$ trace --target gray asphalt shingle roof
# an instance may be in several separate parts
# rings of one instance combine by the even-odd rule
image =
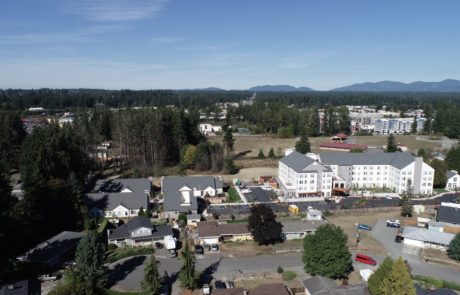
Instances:
[[[453,234],[447,233],[434,231],[410,226],[406,226],[403,231],[401,235],[404,238],[420,241],[438,244],[448,246],[452,240],[456,236]]]
[[[297,233],[311,231],[315,231],[318,227],[327,223],[327,221],[323,220],[311,220],[309,221],[285,221],[281,222],[283,226],[282,231],[285,233]]]
[[[455,176],[458,175],[457,171],[452,170],[448,170],[446,173],[447,179],[451,179],[450,178]]]
[[[162,237],[173,234],[171,225],[165,225],[153,226],[149,219],[145,217],[135,217],[127,222],[127,223],[122,225],[114,230],[109,236],[109,240],[113,240],[131,238],[131,233],[137,229],[141,227],[152,229],[152,231],[144,236],[136,236],[137,239],[154,238]]]
[[[144,192],[122,193],[88,193],[87,196],[92,207],[96,207],[100,209],[112,210],[121,205],[131,210],[136,209],[140,209],[141,206],[145,209],[149,208],[148,207],[148,196]]]
[[[307,156],[296,151],[294,151],[289,154],[281,159],[280,162],[286,165],[298,173],[307,172],[330,171],[330,169],[322,165],[313,159]]]
[[[128,189],[134,193],[137,192],[143,192],[147,194],[151,192],[152,185],[150,180],[147,178],[132,178],[130,179],[120,179],[108,180],[104,179],[102,180],[98,180],[94,188],[94,192],[98,192],[115,193],[120,192],[125,189]]]
[[[191,197],[190,202],[190,206],[182,206],[182,195],[179,191],[182,187],[186,186],[193,190],[194,188],[198,190],[204,190],[209,187],[216,189],[222,189],[223,185],[222,181],[218,179],[213,176],[167,176],[162,179],[162,189],[164,196],[164,211],[172,211],[187,212],[190,210],[198,210],[197,198],[192,196]]]
[[[411,154],[407,152],[403,152],[387,153],[383,152],[367,153],[353,153],[331,152],[327,152],[323,153],[320,153],[320,157],[321,161],[324,165],[337,165],[341,166],[364,165],[390,165],[395,167],[401,169],[405,167],[415,161],[415,157]]]
[[[454,224],[460,224],[460,208],[451,207],[447,206],[440,206],[437,210],[436,221],[440,222],[444,222]]]

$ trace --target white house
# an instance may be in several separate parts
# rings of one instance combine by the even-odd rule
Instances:
[[[457,171],[453,170],[449,170],[446,174],[447,178],[446,187],[444,187],[448,190],[455,191],[456,189],[460,189],[460,176],[459,176]]]
[[[214,134],[220,132],[222,132],[222,127],[217,125],[213,125],[208,123],[203,123],[199,124],[199,129],[201,133],[205,135]]]
[[[280,186],[284,194],[289,197],[318,197],[322,198],[331,196],[332,182],[332,171],[330,168],[323,165],[316,159],[312,157],[304,155],[295,151],[288,150],[285,157],[282,158],[279,162],[278,178]]]
[[[403,238],[403,243],[407,245],[423,248],[435,248],[445,250],[455,236],[454,234],[447,233],[426,229],[422,229],[417,227],[405,226],[401,235]]]

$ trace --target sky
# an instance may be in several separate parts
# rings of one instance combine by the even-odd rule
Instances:
[[[326,90],[359,82],[389,80],[406,82],[421,81],[438,81],[449,78],[460,79],[460,1],[396,0],[375,1],[371,0],[226,0],[0,0],[0,88],[43,88],[168,89],[183,89],[213,87],[228,89],[244,89],[258,85],[281,84],[310,87],[317,90]]]

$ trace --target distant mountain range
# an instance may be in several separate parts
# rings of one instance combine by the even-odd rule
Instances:
[[[365,82],[337,88],[328,91],[343,92],[460,92],[460,80],[447,79],[439,82],[426,82],[420,81],[409,83],[404,83],[396,81]],[[312,92],[317,90],[307,87],[296,87],[289,85],[264,85],[260,86],[256,86],[245,90],[245,91],[258,92]],[[227,91],[224,89],[213,87],[207,87],[209,88],[193,89],[188,89],[186,90],[199,91]]]

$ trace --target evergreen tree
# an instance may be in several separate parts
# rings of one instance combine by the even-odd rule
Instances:
[[[411,127],[411,132],[412,134],[416,134],[417,132],[417,121],[415,116],[412,124]]]
[[[297,141],[295,147],[296,151],[302,154],[305,154],[311,152],[310,143],[308,137],[308,136],[305,131],[301,136],[300,140]]]
[[[276,243],[281,241],[282,228],[282,224],[276,221],[276,218],[271,208],[264,205],[256,205],[251,207],[251,211],[248,222],[250,231],[255,241],[260,245],[267,245]]]
[[[447,176],[446,175],[448,169],[447,162],[436,159],[433,159],[430,164],[431,167],[435,170],[433,182],[433,186],[436,188],[444,188],[446,184],[447,180]]]
[[[105,271],[103,267],[105,255],[105,246],[95,231],[90,231],[86,236],[81,239],[77,247],[75,259],[76,265],[74,269],[74,272],[76,288],[78,290],[77,294],[92,295],[104,294],[107,280]]]
[[[396,142],[395,143],[395,138],[393,134],[390,134],[387,139],[387,143],[386,152],[392,153],[397,151],[398,150]]]
[[[411,217],[413,213],[413,206],[411,200],[413,196],[413,189],[411,180],[409,179],[407,183],[407,187],[399,203],[399,204],[402,208],[401,209],[401,216],[406,217]]]
[[[447,163],[449,171],[450,170],[455,170],[460,172],[460,147],[454,147],[450,149],[446,155],[445,163],[446,162]]]
[[[264,153],[262,149],[260,149],[257,157],[260,159],[264,159],[265,157]]]
[[[311,111],[309,119],[308,133],[313,136],[317,136],[320,132],[320,121],[317,108],[313,108]]]
[[[210,153],[208,143],[204,142],[201,142],[196,148],[195,169],[199,171],[204,171],[208,170],[212,167],[211,162]]]
[[[0,267],[0,278],[6,278],[8,273],[11,271],[13,266],[9,262],[9,260],[15,251],[9,242],[13,238],[11,234],[17,232],[11,228],[15,224],[11,216],[12,209],[15,204],[14,198],[11,195],[11,189],[9,185],[9,170],[0,161],[0,225],[0,265],[3,267]]]
[[[143,207],[141,206],[139,210],[138,215],[140,217],[145,217],[145,212]]]
[[[460,233],[457,233],[454,238],[450,243],[448,248],[447,253],[450,258],[455,260],[460,261]]]
[[[26,132],[25,131],[21,120],[17,113],[11,112],[0,112],[0,162],[3,162],[4,167],[9,174],[12,169],[19,169],[19,157],[17,156],[20,150],[22,143],[26,136]]]
[[[150,259],[146,265],[145,264],[144,273],[144,278],[142,282],[141,283],[143,289],[147,294],[152,295],[158,295],[161,288],[161,278],[158,269],[158,263],[154,255],[151,255]]]
[[[425,162],[428,160],[429,156],[427,153],[427,152],[424,148],[420,148],[417,153],[417,157],[422,157]]]
[[[346,106],[342,106],[337,109],[338,114],[338,121],[339,123],[338,130],[347,134],[350,134],[351,132],[351,117],[350,119],[348,108]]]
[[[223,130],[224,134],[223,139],[223,144],[226,151],[227,156],[230,156],[233,151],[234,147],[234,140],[232,132],[233,132],[231,125],[231,121],[230,116],[231,115],[227,114],[225,122],[223,126]]]
[[[226,158],[224,161],[224,172],[230,174],[234,174],[238,171],[234,164],[234,163],[233,159],[229,158]]]
[[[386,257],[382,263],[378,268],[370,277],[368,280],[368,286],[369,290],[372,295],[379,295],[383,280],[386,278],[392,269],[394,262],[392,258],[390,257]]]
[[[268,155],[269,158],[276,158],[276,156],[273,148],[274,147],[270,148]]]
[[[348,249],[347,242],[347,236],[341,228],[331,224],[328,224],[318,227],[314,234],[305,236],[304,241],[304,249],[303,256],[304,268],[306,272],[311,275],[319,275],[328,277],[334,279],[340,279],[347,278],[348,274],[353,270],[351,255]]]
[[[179,279],[181,283],[182,286],[189,289],[193,289],[196,288],[195,269],[195,258],[190,248],[188,241],[185,241],[184,249],[183,249],[181,253],[183,260],[183,265],[179,273]]]
[[[411,276],[407,267],[407,266],[400,256],[394,263],[391,270],[388,274],[383,280],[379,289],[381,295],[396,295],[394,294],[403,295],[415,295],[416,293],[412,280]]]

